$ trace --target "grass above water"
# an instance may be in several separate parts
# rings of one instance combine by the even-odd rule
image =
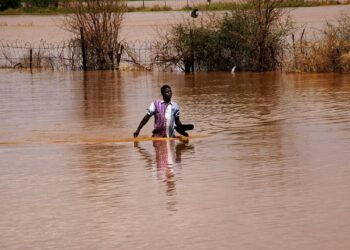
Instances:
[[[286,0],[277,5],[281,8],[290,7],[311,7],[337,5],[343,5],[350,4],[350,1],[342,1],[342,2],[335,0]],[[244,3],[224,2],[220,2],[216,3],[212,3],[209,5],[200,5],[196,6],[201,10],[227,10],[240,6],[244,8],[251,8],[250,4],[248,3]]]
[[[0,15],[56,15],[67,14],[72,13],[70,9],[64,8],[27,8],[12,9],[8,9],[3,11],[0,11]],[[311,7],[322,6],[341,5],[345,5],[350,4],[350,0],[341,2],[336,0],[328,0],[324,1],[314,0],[286,0],[278,6],[282,8],[287,7]],[[211,3],[210,5],[202,4],[192,7],[201,10],[210,10],[214,11],[225,10],[229,10],[238,6],[246,8],[252,7],[248,4],[242,4],[223,2],[219,2],[215,3]],[[138,7],[128,6],[128,12],[151,12],[162,11],[184,10],[189,10],[192,8],[186,7],[179,9],[174,9],[168,6],[166,7],[162,5],[153,5],[155,6],[147,7],[143,8],[142,6]]]
[[[59,8],[19,8],[17,9],[9,9],[2,11],[0,11],[0,15],[54,15],[67,14],[71,13],[71,11],[67,9]]]

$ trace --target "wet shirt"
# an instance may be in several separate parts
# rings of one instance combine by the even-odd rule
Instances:
[[[175,125],[175,118],[180,116],[180,112],[179,107],[175,102],[171,102],[167,103],[163,100],[157,100],[152,103],[151,104],[148,110],[148,114],[155,117],[155,122],[154,126],[153,135],[155,137],[174,137],[175,135],[174,129]]]

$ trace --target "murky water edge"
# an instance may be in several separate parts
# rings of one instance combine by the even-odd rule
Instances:
[[[348,235],[350,231],[349,203],[350,177],[349,163],[350,142],[350,76],[334,74],[224,73],[202,73],[194,75],[134,72],[37,72],[33,73],[1,70],[0,75],[0,249],[7,249],[277,249],[349,249]],[[155,142],[147,139],[152,129],[152,121],[141,131],[141,141],[134,142],[132,135],[149,104],[160,95],[159,89],[163,83],[171,83],[175,100],[180,105],[182,122],[195,124],[195,128],[189,141],[169,140]]]

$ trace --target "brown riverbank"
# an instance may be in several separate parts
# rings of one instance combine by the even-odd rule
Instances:
[[[51,42],[58,42],[70,38],[71,34],[60,27],[62,16],[38,16],[22,15],[20,16],[0,16],[0,39],[5,40],[21,40],[31,42],[38,42],[44,40]],[[169,12],[135,13],[126,13],[122,33],[122,37],[126,40],[137,40],[146,41],[153,40],[157,35],[157,30],[162,30],[177,22],[190,13],[179,11],[172,11]],[[350,5],[342,5],[340,6],[304,7],[291,10],[291,14],[296,23],[300,27],[306,27],[311,30],[321,28],[325,20],[332,21],[336,20],[342,12],[350,13]]]

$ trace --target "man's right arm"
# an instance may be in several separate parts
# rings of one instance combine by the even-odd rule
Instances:
[[[143,127],[149,120],[151,116],[151,115],[147,113],[143,118],[140,123],[137,129],[133,134],[135,138],[139,135],[140,132]]]

